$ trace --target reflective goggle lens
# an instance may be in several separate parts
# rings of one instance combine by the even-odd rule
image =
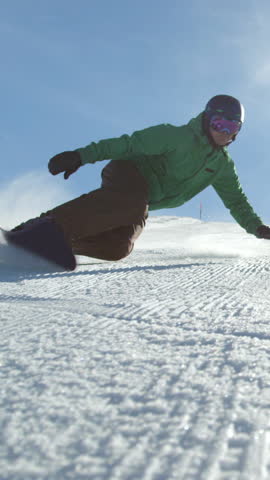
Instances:
[[[224,132],[230,135],[232,134],[236,134],[240,130],[241,126],[241,122],[240,122],[236,120],[228,120],[224,117],[218,116],[213,116],[210,121],[210,127],[214,130],[221,133]]]

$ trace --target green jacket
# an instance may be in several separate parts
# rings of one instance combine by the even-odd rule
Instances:
[[[102,140],[97,143],[93,142],[84,148],[77,149],[81,156],[83,164],[90,163],[107,159],[132,161],[137,167],[148,183],[149,189],[149,209],[153,210],[180,206],[210,185],[212,185],[236,221],[249,233],[255,234],[257,228],[264,222],[255,214],[242,189],[236,172],[234,164],[225,147],[213,148],[202,129],[202,113],[184,126],[173,126],[169,124],[163,124],[151,127],[135,132],[131,135],[126,135],[116,138]]]

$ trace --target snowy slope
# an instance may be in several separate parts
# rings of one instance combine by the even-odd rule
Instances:
[[[1,337],[0,360],[1,369],[0,410],[0,480],[173,480],[267,480],[270,476],[270,242],[259,240],[247,234],[234,223],[206,223],[196,220],[171,217],[152,217],[132,256],[120,262],[104,262],[81,257],[78,269],[73,273],[38,274],[31,270],[19,273],[0,266]]]

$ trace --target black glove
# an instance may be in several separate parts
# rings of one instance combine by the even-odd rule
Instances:
[[[48,167],[49,170],[52,175],[56,175],[64,171],[64,179],[68,179],[70,175],[77,171],[82,164],[81,159],[79,152],[75,151],[66,151],[56,155],[49,160]]]
[[[265,225],[262,225],[258,227],[256,231],[256,236],[259,238],[265,239],[269,239],[270,241],[270,227],[269,227]]]

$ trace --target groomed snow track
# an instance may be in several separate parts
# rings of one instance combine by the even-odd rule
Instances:
[[[123,262],[107,263],[81,258],[77,271],[70,273],[44,274],[31,271],[17,272],[0,266],[1,337],[0,342],[1,383],[0,398],[0,464],[1,480],[248,480],[269,480],[270,474],[270,245],[247,236],[234,225],[207,224],[166,217],[150,220],[149,227],[134,253]]]

